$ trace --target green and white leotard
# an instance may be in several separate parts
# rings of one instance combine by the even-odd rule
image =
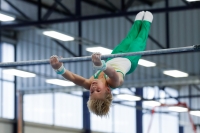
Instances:
[[[98,79],[99,76],[102,71],[100,70],[98,70],[94,75],[94,79]],[[108,77],[104,72],[104,78],[107,79]],[[116,88],[113,88],[109,86],[109,88],[112,90]],[[121,71],[117,70],[115,71],[119,72],[123,74]]]
[[[115,70],[115,71],[123,74],[123,77],[125,77],[125,74],[129,71],[131,67],[131,63],[130,60],[129,60],[125,58],[114,58],[106,62],[106,64],[112,66]],[[94,79],[98,79],[98,78],[102,71],[101,70],[97,71],[94,75]],[[108,76],[104,73],[104,77],[106,80]],[[113,88],[109,87],[112,89],[115,89]]]
[[[144,51],[146,47],[146,43],[151,24],[149,21],[141,20],[136,20],[133,25],[125,39],[121,41],[121,43],[116,46],[113,50],[111,54],[125,53],[129,52],[133,52]],[[124,76],[124,78],[126,74],[129,74],[133,72],[136,68],[138,64],[138,62],[141,56],[125,56],[127,57],[115,58],[109,58],[105,61],[107,65],[111,65],[117,72],[121,72]],[[97,79],[98,79],[98,77],[102,71],[98,71],[94,74],[94,78]],[[104,74],[104,77],[107,78],[107,75]]]

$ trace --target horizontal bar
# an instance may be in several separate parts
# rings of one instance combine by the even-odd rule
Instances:
[[[103,59],[118,57],[133,56],[144,55],[158,55],[168,53],[177,53],[182,52],[195,51],[200,50],[200,45],[195,45],[193,46],[183,47],[167,49],[152,50],[148,51],[134,52],[125,53],[115,54],[103,55],[102,54],[101,59]],[[34,60],[28,61],[14,62],[10,62],[0,63],[0,67],[6,67],[21,66],[34,65],[49,64],[49,59],[45,59],[47,60]],[[58,60],[65,63],[68,62],[72,62],[87,61],[91,60],[91,56],[87,56],[83,57],[77,57],[65,58]]]
[[[121,12],[105,14],[96,15],[84,16],[78,17],[66,18],[50,20],[42,21],[35,21],[23,23],[5,24],[1,24],[0,28],[2,29],[0,30],[7,28],[9,29],[14,28],[23,27],[39,25],[43,25],[58,23],[73,22],[78,21],[82,21],[98,19],[103,19],[117,17],[127,16],[131,15],[135,15],[142,10],[137,10],[135,11]],[[200,7],[200,5],[195,5],[197,6],[182,6],[174,7],[164,8],[150,9],[146,9],[149,11],[153,13],[158,13],[167,12],[178,11],[194,9],[199,9]]]

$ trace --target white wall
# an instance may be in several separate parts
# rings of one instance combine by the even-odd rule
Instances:
[[[1,119],[0,117],[0,132],[3,133],[13,133],[13,121],[9,120]]]
[[[34,123],[26,122],[24,128],[24,133],[81,133],[85,132],[83,130],[70,128],[55,126],[50,125],[38,124]],[[94,133],[103,133],[101,132],[91,132]]]
[[[70,128],[56,126],[40,124],[33,123],[29,122],[25,122],[24,129],[24,133],[83,133],[83,130]],[[0,133],[13,133],[13,125],[14,121],[0,118]],[[103,133],[101,132],[91,132],[94,133]]]
[[[49,125],[39,124],[26,122],[24,128],[24,133],[82,133],[83,131],[79,129],[76,129],[61,127]]]

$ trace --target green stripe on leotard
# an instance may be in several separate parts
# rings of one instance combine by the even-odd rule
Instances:
[[[99,76],[102,71],[100,70],[98,70],[94,75],[94,79],[98,79]],[[122,71],[118,70],[115,71],[118,72],[119,72],[123,74],[123,79],[125,76]],[[108,76],[104,73],[104,76],[106,80]]]
[[[94,77],[94,79],[98,79],[99,76],[102,71],[100,70],[99,70],[93,75]],[[125,76],[120,70],[116,70],[116,72],[119,72],[123,74],[123,79]],[[106,80],[108,76],[104,73],[104,77]],[[110,89],[114,89],[116,88],[111,88],[109,85]]]

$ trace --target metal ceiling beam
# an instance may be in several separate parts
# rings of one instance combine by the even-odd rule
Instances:
[[[150,6],[154,5],[153,4],[153,2],[146,0],[138,0],[141,2]]]
[[[38,0],[38,21],[41,21],[42,17],[42,11],[41,4],[41,0]]]
[[[76,10],[75,13],[76,11],[76,16],[80,16],[79,17],[83,14],[81,14],[82,7],[81,4],[81,0],[76,0],[76,5],[75,6]],[[81,38],[82,36],[82,23],[80,20],[78,23],[78,37]],[[78,46],[79,50],[78,49],[79,53],[78,55],[81,57],[82,55],[82,50],[83,50],[81,42],[83,41],[80,40],[78,45],[79,47]]]
[[[125,10],[129,10],[127,9],[132,5],[135,0],[129,0],[126,5],[125,8]]]
[[[30,0],[23,0],[23,1],[33,5],[37,6],[40,4],[36,1]],[[70,14],[61,10],[57,9],[53,10],[57,13],[64,15],[70,16]],[[51,7],[49,5],[42,3],[41,2],[41,7],[47,9],[47,10]]]
[[[125,0],[121,0],[121,10],[124,11],[125,9]]]
[[[24,27],[36,25],[47,24],[61,23],[81,21],[91,20],[98,19],[103,19],[117,17],[127,16],[131,15],[135,15],[142,10],[138,10],[136,11],[122,12],[106,14],[94,15],[89,16],[85,16],[73,18],[68,18],[58,19],[43,21],[35,21],[23,23],[15,24],[5,24],[1,25],[0,29],[6,29],[6,28],[10,29],[11,28]],[[170,12],[179,11],[195,9],[199,9],[200,7],[200,5],[196,6],[183,6],[173,7],[165,8],[149,9],[148,11],[152,12],[153,13]]]
[[[165,23],[166,37],[166,48],[170,48],[170,38],[169,25],[169,13],[167,12],[165,13],[165,17],[166,25]],[[167,0],[165,0],[165,7],[168,8],[169,8],[169,1]]]
[[[27,19],[31,19],[23,13],[23,12],[13,5],[10,1],[6,0],[5,1],[12,7],[24,17]],[[67,48],[61,43],[58,41],[53,39],[54,43],[55,42],[69,53],[74,56],[77,57],[77,55]],[[57,4],[55,1],[54,3],[51,7],[49,11],[48,10],[46,14],[45,14],[43,19],[47,19],[51,14],[53,10],[51,9],[54,8],[55,8]],[[37,1],[39,2],[38,13],[38,18],[40,21],[41,17],[41,0]],[[40,27],[41,26],[37,27],[40,28]],[[60,1],[62,0],[57,0]]]
[[[51,39],[58,44],[60,46],[69,53],[75,57],[79,57],[69,49],[63,45],[63,44],[58,41],[54,39]]]
[[[199,91],[200,91],[200,87],[199,86],[194,84],[195,85],[191,85],[194,87]]]
[[[7,0],[4,1],[7,3],[13,8],[21,15],[25,18],[27,19],[31,19],[19,9],[13,4],[9,1]]]
[[[50,7],[47,11],[45,15],[43,16],[42,20],[47,20],[55,9],[56,9],[57,6],[57,2],[55,1]],[[60,1],[62,0],[57,0]]]
[[[187,3],[186,0],[182,0],[182,1],[185,5],[189,5],[188,1]]]
[[[165,47],[160,44],[160,43],[151,36],[150,35],[148,36],[150,40],[151,39],[159,48],[165,49]]]
[[[114,12],[116,11],[111,8],[107,6],[91,0],[81,0],[84,2],[91,5],[102,9],[107,11]]]
[[[43,19],[48,19],[48,18],[55,9],[56,11],[56,8],[57,4],[58,4],[67,11],[70,15],[75,17],[76,16],[72,14],[61,2],[63,0],[55,0],[55,1],[46,14],[47,15],[44,15]],[[61,47],[73,56],[76,57],[77,57],[77,55],[69,49],[63,44],[57,40],[53,39],[52,39],[56,44],[57,42],[57,46],[58,45]]]
[[[150,40],[154,42],[157,46],[163,49],[166,48],[164,47],[155,39],[150,35],[148,35]],[[105,0],[108,4],[116,10],[120,12],[123,10],[118,9],[114,4],[113,6],[113,2],[112,4],[109,0]],[[132,19],[127,16],[124,17],[131,23],[131,26],[134,22]],[[168,14],[168,13],[167,12],[167,14]]]
[[[55,0],[55,2],[56,2],[68,13],[72,16],[73,16],[72,12],[65,6],[58,0]]]
[[[111,6],[113,10],[122,11],[120,10],[116,7],[116,5],[115,7],[113,3],[108,0],[105,0],[107,4],[108,3],[110,6],[110,8]]]

